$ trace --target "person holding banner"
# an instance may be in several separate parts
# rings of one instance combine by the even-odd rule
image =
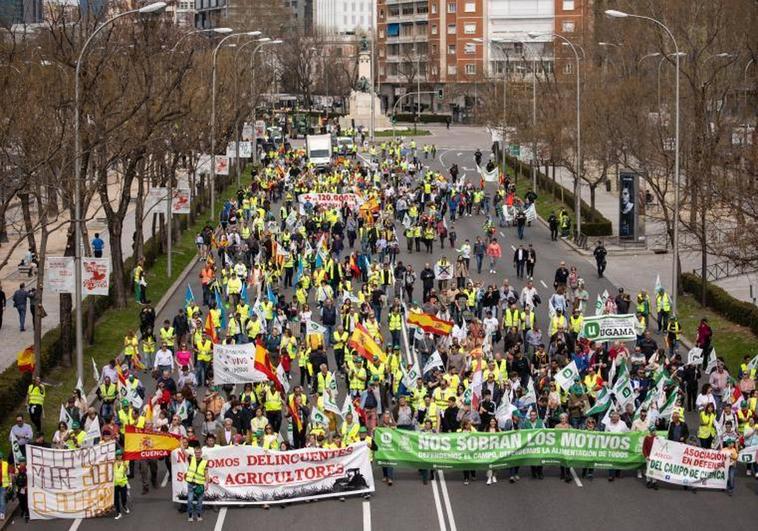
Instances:
[[[116,453],[116,461],[114,464],[114,505],[116,513],[114,519],[118,520],[122,518],[123,514],[129,514],[130,511],[127,505],[128,489],[128,471],[129,467],[127,462],[123,461],[123,450],[117,448]]]
[[[188,456],[188,467],[184,477],[187,484],[187,508],[188,522],[195,521],[203,521],[203,499],[205,494],[205,490],[209,477],[207,460],[203,456],[203,449],[196,440],[190,446],[192,449]]]

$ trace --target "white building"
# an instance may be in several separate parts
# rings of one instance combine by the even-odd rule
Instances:
[[[318,29],[327,33],[336,34],[348,34],[375,31],[375,14],[376,4],[375,0],[315,0],[314,11],[314,26]]]
[[[501,74],[506,63],[510,74],[523,68],[530,69],[530,62],[540,57],[542,61],[552,61],[552,37],[548,36],[531,40],[527,34],[531,32],[552,34],[555,28],[555,8],[556,0],[487,0],[487,25],[485,35],[492,40],[505,41],[505,44],[490,45],[487,50],[487,61],[491,75]]]

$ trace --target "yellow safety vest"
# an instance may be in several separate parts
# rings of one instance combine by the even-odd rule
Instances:
[[[716,435],[715,422],[716,417],[715,413],[707,414],[704,410],[700,414],[700,424],[698,430],[698,438],[702,439],[706,439],[712,437]]]
[[[8,469],[9,467],[8,462],[4,461],[0,461],[0,468],[2,472],[2,483],[0,486],[7,489],[10,485],[10,477]]]
[[[173,345],[175,332],[173,327],[169,327],[168,329],[160,328],[160,334],[161,340],[171,345]]]
[[[349,335],[347,331],[343,331],[341,335],[336,329],[333,333],[333,337],[334,347],[335,350],[339,349],[343,349],[346,342],[348,341]]]
[[[580,315],[579,317],[575,318],[574,319],[573,314],[569,319],[570,324],[569,325],[571,331],[577,334],[580,332],[583,321],[583,316]]]
[[[353,377],[350,378],[350,390],[356,391],[361,391],[365,389],[366,382],[367,378],[366,368],[362,367],[354,370]]]
[[[198,341],[197,344],[198,353],[197,360],[202,361],[208,362],[212,361],[212,341],[210,340]]]
[[[325,389],[328,389],[333,379],[332,373],[327,372],[325,376],[321,371],[317,375],[317,390],[319,395],[322,395]]]
[[[658,312],[664,311],[665,312],[670,312],[671,309],[670,300],[668,293],[661,294],[656,295],[656,306]]]
[[[402,317],[400,313],[390,313],[389,318],[389,331],[397,331],[401,330],[402,324]]]
[[[201,459],[198,463],[194,455],[192,456],[185,475],[186,481],[191,484],[200,485],[205,486],[205,473],[207,465],[207,461],[201,458]]]
[[[108,401],[112,402],[116,399],[118,391],[117,386],[114,384],[112,382],[108,388],[105,384],[101,384],[100,388],[102,400],[104,401]]]
[[[28,397],[28,401],[29,405],[44,405],[45,393],[46,393],[45,389],[43,385],[38,386],[34,384],[30,384],[27,391]]]
[[[266,397],[264,405],[264,409],[268,412],[274,412],[281,411],[282,407],[281,402],[281,395],[277,389],[272,393],[270,389],[266,393]]]

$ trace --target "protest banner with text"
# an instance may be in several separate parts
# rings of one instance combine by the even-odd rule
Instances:
[[[701,488],[726,489],[727,475],[725,457],[721,451],[703,448],[671,441],[658,437],[653,443],[648,461],[646,474],[648,478],[662,481],[673,484]]]

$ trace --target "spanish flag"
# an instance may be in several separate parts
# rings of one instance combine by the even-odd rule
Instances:
[[[254,365],[255,369],[263,373],[270,380],[271,380],[279,391],[283,393],[281,385],[276,374],[276,370],[271,363],[268,353],[265,347],[264,348],[259,342],[256,346]]]
[[[17,358],[17,365],[20,372],[26,372],[33,373],[35,368],[35,355],[33,346],[29,346],[22,351],[18,353]]]
[[[288,409],[293,420],[295,426],[298,431],[302,431],[303,427],[302,419],[300,415],[299,408],[296,407],[294,400],[294,394],[289,396],[288,405]]]
[[[210,312],[208,312],[205,322],[204,327],[204,332],[208,333],[209,336],[214,344],[218,344],[219,340],[213,321],[212,317]]]
[[[371,336],[367,329],[360,323],[357,323],[347,345],[353,348],[363,357],[370,361],[376,356],[383,362],[388,358],[382,349]]]
[[[175,449],[180,447],[181,437],[167,432],[157,432],[150,430],[138,428],[128,425],[125,427],[124,448],[123,459],[130,461],[146,460],[166,457]]]
[[[451,333],[453,326],[453,322],[440,319],[430,314],[410,311],[406,320],[408,324],[417,326],[423,329],[425,332],[438,335],[447,335]]]

